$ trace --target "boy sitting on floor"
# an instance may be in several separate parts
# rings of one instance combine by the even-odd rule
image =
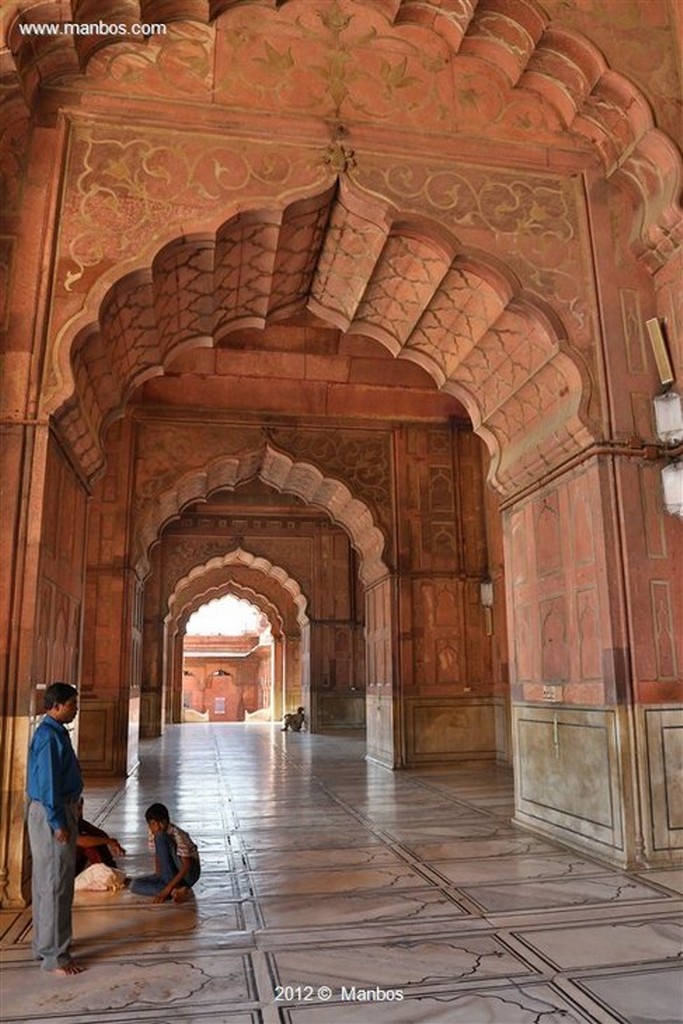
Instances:
[[[130,885],[131,892],[141,895],[149,895],[154,897],[153,903],[161,903],[170,898],[177,902],[184,900],[200,876],[200,861],[197,847],[187,832],[170,822],[168,808],[160,803],[154,803],[147,809],[145,816],[149,829],[148,847],[155,853],[155,874],[133,879]]]

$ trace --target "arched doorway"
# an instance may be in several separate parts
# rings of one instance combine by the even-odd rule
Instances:
[[[201,565],[195,565],[176,581],[170,596],[161,598],[168,610],[163,621],[163,638],[159,627],[160,613],[150,608],[148,616],[147,648],[152,651],[160,642],[163,652],[159,675],[149,672],[143,683],[143,736],[159,735],[164,722],[181,721],[181,702],[183,661],[181,649],[189,617],[208,600],[233,595],[256,606],[268,619],[273,639],[270,718],[279,719],[289,707],[302,701],[303,670],[301,660],[301,640],[309,626],[306,598],[299,585],[283,568],[238,547],[222,555],[216,555]],[[311,674],[305,666],[306,677]]]
[[[137,387],[137,421],[145,420],[145,451],[137,457],[137,507],[131,520],[130,551],[138,578],[143,579],[162,524],[218,486],[236,487],[253,478],[327,509],[347,530],[360,557],[359,571],[365,590],[367,674],[377,689],[367,704],[369,753],[392,766],[443,756],[496,756],[503,727],[488,706],[472,706],[463,719],[450,702],[470,699],[472,666],[480,689],[492,656],[485,642],[476,656],[466,653],[480,630],[479,584],[493,576],[502,608],[502,555],[494,573],[485,545],[469,555],[462,527],[452,521],[458,501],[451,479],[456,455],[440,440],[425,459],[408,440],[404,458],[431,462],[424,485],[407,479],[400,498],[395,494],[389,440],[375,460],[369,431],[358,446],[348,433],[341,456],[334,440],[313,439],[317,428],[302,428],[300,414],[323,381],[322,414],[333,405],[338,379],[345,393],[362,392],[365,400],[379,396],[382,384],[408,383],[417,419],[472,425],[489,449],[488,477],[504,496],[532,484],[540,470],[569,461],[594,437],[589,368],[561,318],[547,302],[529,294],[519,277],[496,256],[463,251],[459,239],[432,220],[403,213],[343,177],[337,185],[303,199],[230,217],[212,231],[176,239],[157,253],[147,270],[118,278],[100,303],[96,321],[84,325],[85,312],[69,326],[75,334],[69,371],[79,387],[55,415],[94,471],[102,462],[97,440],[83,417],[84,406],[94,403],[105,424],[118,415],[129,391]],[[161,454],[171,430],[145,415],[146,403],[179,403],[184,380],[196,390],[196,403],[211,406],[241,402],[239,367],[247,374],[259,408],[270,412],[242,425],[226,444],[226,431],[184,421],[170,460]],[[270,273],[238,288],[216,321],[209,302],[194,303],[196,281],[173,300],[191,304],[198,317],[166,317],[156,296],[178,287],[182,265],[197,266],[203,295],[209,295],[217,279],[240,278],[240,261],[246,251]],[[395,505],[407,499],[432,523],[404,542],[399,540]],[[425,680],[425,691],[442,704],[396,708],[397,685],[408,677]],[[410,622],[416,615],[425,621],[428,640],[397,644],[401,603]],[[99,374],[101,346],[126,354],[117,388]],[[144,309],[141,344],[131,351],[120,311]],[[480,454],[468,485],[477,508],[484,508],[479,491]],[[292,401],[287,375],[296,364],[304,390]],[[399,415],[395,390],[390,403],[371,412],[386,419]],[[501,667],[508,662],[503,642],[495,656]],[[285,410],[296,410],[296,422],[284,425]],[[404,558],[408,575],[391,577]],[[417,586],[409,575],[426,572],[427,578]],[[299,269],[283,278],[281,268],[291,264]],[[425,391],[431,392],[429,409],[419,403]],[[321,686],[334,686],[329,674],[322,674]],[[273,367],[284,375],[273,388]],[[477,734],[478,745],[473,752],[467,737]],[[265,392],[256,381],[267,376],[270,382]],[[388,541],[392,558],[382,558]]]
[[[267,615],[254,604],[229,594],[200,605],[187,619],[182,638],[181,722],[186,723],[212,722],[221,723],[259,720],[271,721],[273,716],[273,690],[274,676],[272,631]]]

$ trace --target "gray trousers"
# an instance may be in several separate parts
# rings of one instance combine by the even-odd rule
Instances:
[[[72,937],[72,908],[74,888],[75,856],[77,829],[76,804],[66,806],[67,822],[70,833],[69,843],[58,843],[47,820],[44,805],[32,800],[28,810],[28,831],[32,857],[32,887],[33,949],[35,955],[42,960],[42,969],[53,970],[71,960],[69,951]]]

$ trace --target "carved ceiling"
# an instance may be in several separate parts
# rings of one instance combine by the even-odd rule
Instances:
[[[55,413],[63,436],[87,477],[101,470],[103,433],[135,394],[164,400],[170,394],[150,379],[173,372],[190,348],[209,347],[214,355],[210,388],[230,400],[223,377],[242,389],[244,379],[222,355],[250,330],[270,331],[297,318],[313,317],[338,333],[336,358],[343,344],[379,344],[394,357],[410,362],[465,409],[492,454],[491,479],[502,492],[526,485],[544,468],[568,458],[595,438],[594,370],[572,344],[557,309],[526,292],[518,272],[480,248],[465,245],[440,225],[402,213],[388,201],[353,187],[354,148],[368,156],[367,184],[373,158],[391,164],[391,152],[458,158],[463,151],[496,165],[558,174],[590,168],[628,193],[633,203],[632,246],[650,270],[658,269],[682,243],[680,152],[665,130],[676,131],[674,107],[663,98],[681,97],[676,54],[676,14],[664,0],[624,5],[623,0],[477,0],[333,0],[321,5],[302,0],[255,3],[244,0],[56,0],[44,4],[7,6],[3,83],[9,96],[6,167],[21,178],[16,83],[36,124],[55,125],[60,111],[86,122],[192,126],[239,139],[247,131],[262,139],[280,130],[311,142],[335,125],[347,126],[327,152],[325,173],[307,167],[306,197],[262,205],[242,202],[240,211],[205,231],[181,231],[189,205],[178,208],[176,237],[148,259],[139,255],[105,259],[100,252],[54,280],[72,327],[50,341],[62,378],[45,391],[43,411]],[[306,408],[316,380],[327,384],[319,414],[329,416],[334,383],[350,384],[363,365],[354,358],[331,364],[279,362],[282,380],[297,377],[299,408]],[[97,197],[136,223],[138,200],[159,217],[141,176],[117,193],[115,177],[131,170],[107,151],[107,187],[94,175]],[[97,19],[127,26],[126,38],[75,31],[31,35],[25,26],[69,22],[84,25]],[[280,154],[276,148],[252,172],[264,186],[278,178]],[[170,165],[148,168],[142,143],[138,159],[162,195],[174,173]],[[134,41],[132,25],[166,23],[165,35]],[[230,170],[214,157],[204,179],[213,185]],[[251,375],[249,387],[259,410],[270,408]],[[136,140],[117,139],[119,155]],[[610,65],[598,46],[610,47]],[[654,68],[653,53],[665,54]]]
[[[293,111],[338,120],[433,128],[449,134],[485,134],[526,142],[546,140],[558,145],[587,144],[596,151],[608,176],[615,175],[636,190],[645,206],[654,202],[666,223],[659,228],[671,231],[680,187],[679,155],[653,117],[652,103],[658,102],[661,124],[677,138],[681,113],[670,97],[680,97],[675,8],[662,0],[625,4],[620,0],[551,0],[546,8],[530,0],[375,0],[371,5],[338,0],[319,6],[306,0],[271,0],[260,5],[256,24],[251,0],[80,0],[67,3],[55,0],[35,6],[19,3],[9,4],[5,16],[9,74],[13,66],[27,105],[37,111],[64,102],[64,90],[117,92],[133,103],[134,97],[203,100],[240,110]],[[25,24],[72,22],[78,27],[96,20],[127,28],[127,34],[26,34]],[[165,35],[137,41],[129,30],[141,23],[166,25]],[[648,99],[630,81],[634,70],[649,93]],[[603,42],[614,61],[611,68],[598,47]]]
[[[440,388],[460,401],[492,453],[492,477],[502,489],[508,480],[537,470],[537,461],[570,451],[591,436],[581,420],[589,389],[578,359],[541,303],[526,296],[514,276],[480,257],[459,253],[456,242],[420,224],[394,220],[386,204],[371,204],[344,184],[312,199],[291,203],[284,211],[258,210],[231,218],[211,237],[181,239],[160,251],[148,272],[133,272],[113,285],[100,307],[98,322],[80,331],[71,354],[76,393],[55,415],[63,435],[88,474],[95,475],[103,464],[101,437],[107,425],[120,415],[135,389],[170,366],[175,356],[191,345],[229,346],[231,332],[265,325],[309,312],[349,336],[371,337],[393,355],[419,365]],[[526,465],[520,464],[522,437],[541,415],[546,427]],[[278,376],[277,364],[268,364],[270,378]]]

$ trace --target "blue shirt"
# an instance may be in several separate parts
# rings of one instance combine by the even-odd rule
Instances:
[[[30,799],[40,802],[45,807],[48,823],[53,830],[68,828],[64,807],[65,803],[77,800],[82,793],[83,785],[79,763],[72,746],[69,734],[63,724],[46,714],[36,730],[29,748],[27,793]]]

